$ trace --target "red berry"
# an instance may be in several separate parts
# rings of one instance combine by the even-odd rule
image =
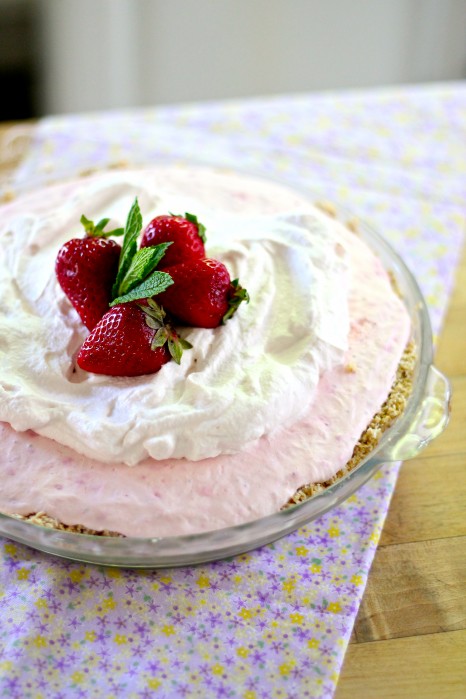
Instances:
[[[186,216],[164,215],[158,216],[149,223],[145,230],[140,244],[141,248],[168,242],[173,242],[165,253],[162,263],[166,267],[191,260],[205,257],[204,237],[204,228],[193,215],[186,214]]]
[[[166,270],[172,278],[174,283],[163,292],[157,296],[157,302],[178,319],[182,324],[207,328],[213,328],[218,326],[233,314],[241,301],[248,300],[247,292],[238,285],[236,280],[232,282],[228,271],[224,264],[214,259],[203,258],[172,266]]]
[[[56,259],[55,269],[58,282],[88,329],[92,330],[107,311],[111,300],[111,289],[117,273],[121,248],[115,241],[99,237],[87,237],[82,239],[73,239],[64,244],[60,250]]]
[[[77,361],[80,368],[89,372],[114,376],[137,376],[156,372],[173,357],[179,364],[183,348],[191,347],[188,342],[179,339],[172,327],[164,324],[164,311],[149,299],[147,307],[144,303],[126,303],[115,305],[102,318],[84,342],[78,354]]]

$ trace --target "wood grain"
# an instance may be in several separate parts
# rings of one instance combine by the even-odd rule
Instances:
[[[441,457],[429,456],[406,462],[401,467],[393,501],[387,517],[380,541],[380,547],[398,543],[402,544],[439,538],[466,536],[466,469],[465,458],[463,453]]]
[[[438,368],[448,375],[453,386],[452,415],[448,429],[418,458],[403,464],[344,662],[335,699],[466,699],[466,687],[466,249],[456,276],[456,285],[439,342],[435,361]]]
[[[447,538],[381,547],[377,551],[354,629],[354,636],[357,643],[406,636],[429,634],[466,628],[466,536],[454,538]]]
[[[463,306],[458,306],[450,309],[447,323],[440,338],[436,358],[436,364],[440,368],[448,375],[457,377],[466,375],[466,304]],[[466,280],[464,283],[466,288]]]
[[[466,631],[462,630],[428,635],[349,645],[346,660],[334,699],[464,699],[466,695]]]

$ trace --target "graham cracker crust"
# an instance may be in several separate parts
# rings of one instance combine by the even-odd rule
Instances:
[[[381,409],[374,416],[366,429],[361,435],[354,448],[352,456],[345,466],[341,469],[329,480],[305,485],[298,489],[282,509],[286,508],[303,501],[324,490],[356,468],[370,453],[378,444],[384,432],[393,425],[396,420],[404,412],[408,398],[412,391],[414,370],[416,361],[416,351],[414,343],[409,343],[404,352],[397,369],[396,377],[389,394]]]

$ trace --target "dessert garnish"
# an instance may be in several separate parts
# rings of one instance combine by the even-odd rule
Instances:
[[[214,328],[226,322],[234,313],[242,301],[249,302],[249,296],[246,290],[239,285],[238,280],[231,281],[229,272],[223,263],[211,258],[195,259],[166,268],[173,281],[173,285],[166,289],[158,298],[159,302],[184,325],[208,328]]]
[[[81,220],[87,237],[71,239],[62,246],[56,258],[55,270],[58,281],[61,287],[87,328],[92,330],[107,310],[112,297],[112,286],[117,273],[121,249],[119,245],[108,236],[123,235],[123,229],[103,231],[110,219],[103,219],[95,224],[82,215]]]
[[[166,309],[183,325],[207,328],[214,328],[226,322],[236,311],[242,301],[249,301],[248,292],[239,285],[237,278],[232,281],[224,263],[205,257],[205,228],[194,215],[186,213],[184,217],[171,214],[155,217],[146,228],[139,249],[137,243],[142,227],[142,215],[136,198],[129,212],[124,230],[102,232],[110,219],[104,219],[95,225],[83,215],[81,219],[86,231],[86,239],[72,239],[60,249],[56,262],[56,274],[62,288],[91,332],[78,353],[77,362],[81,369],[94,373],[116,376],[136,376],[156,372],[172,358],[179,364],[184,350],[193,346],[180,337],[166,316]],[[122,247],[107,237],[124,233]],[[163,258],[163,270],[156,269]],[[152,297],[158,295],[158,304]]]
[[[112,288],[112,300],[110,305],[132,301],[153,296],[161,292],[173,283],[169,274],[155,269],[171,243],[166,242],[143,249],[137,249],[137,241],[142,228],[142,217],[137,198],[136,198],[128,214],[116,278]]]
[[[179,364],[183,350],[191,348],[191,344],[180,338],[170,324],[165,322],[165,312],[154,300],[148,299],[146,303],[139,304],[135,302],[117,304],[106,313],[83,343],[77,357],[77,363],[83,369],[89,372],[114,376],[137,376],[157,372],[164,364],[173,359]]]
[[[164,257],[164,267],[188,261],[205,257],[205,249],[204,245],[206,241],[205,228],[193,214],[185,213],[184,217],[172,214],[156,216],[147,226],[142,237],[140,247],[142,248],[166,242],[173,242]]]

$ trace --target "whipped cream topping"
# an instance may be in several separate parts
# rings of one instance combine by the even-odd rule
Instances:
[[[349,256],[341,225],[301,201],[298,215],[283,211],[275,216],[257,191],[251,212],[227,176],[220,198],[207,177],[189,181],[189,196],[183,194],[178,175],[171,181],[169,168],[164,174],[145,172],[111,173],[70,186],[68,197],[65,188],[51,189],[45,201],[38,199],[26,211],[12,204],[1,221],[0,276],[0,418],[18,431],[32,430],[97,461],[135,465],[148,457],[158,460],[184,458],[193,461],[239,452],[259,438],[295,424],[313,404],[321,375],[341,365],[348,347],[349,325],[348,301],[349,279]],[[146,224],[158,213],[195,213],[207,228],[207,255],[221,260],[251,295],[250,305],[242,304],[235,316],[219,329],[183,329],[181,333],[194,347],[184,353],[180,366],[171,361],[156,374],[134,378],[116,378],[89,374],[76,367],[75,355],[88,332],[55,281],[54,264],[58,248],[71,237],[80,236],[79,218],[83,212],[94,221],[108,215],[121,226],[136,195]],[[273,203],[273,187],[266,194]]]

